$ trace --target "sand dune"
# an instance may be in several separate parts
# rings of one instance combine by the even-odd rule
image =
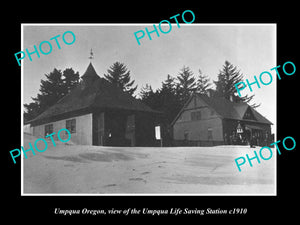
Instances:
[[[259,147],[251,149],[247,146],[188,147],[109,147],[76,145],[56,142],[57,146],[53,147],[50,140],[48,149],[44,152],[37,152],[34,157],[30,151],[27,159],[23,159],[23,188],[24,194],[147,194],[192,194],[245,195],[251,194],[260,195],[275,195],[275,157],[267,161],[263,161],[259,164],[253,160],[253,167],[245,164],[242,168],[242,172],[239,172],[235,164],[234,159],[246,154],[253,155],[253,150],[259,151]],[[34,143],[36,138],[24,133],[24,147],[28,146],[28,142]]]

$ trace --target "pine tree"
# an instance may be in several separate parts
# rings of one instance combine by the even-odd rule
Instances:
[[[184,66],[181,70],[181,71],[177,77],[177,81],[178,81],[176,89],[177,89],[177,93],[179,98],[182,105],[188,100],[193,92],[196,91],[196,87],[197,88],[195,79],[193,76],[193,72],[189,69],[191,68],[187,67]]]
[[[176,87],[175,78],[174,78],[169,75],[167,75],[167,79],[166,80],[162,82],[162,86],[154,92],[151,86],[147,84],[146,85],[146,86],[142,88],[140,92],[141,100],[146,104],[153,109],[163,112],[165,117],[165,122],[166,124],[170,124],[173,120],[181,108],[182,105],[178,96],[176,92]]]
[[[229,100],[232,96],[234,102],[242,102],[249,103],[253,99],[254,95],[249,96],[247,95],[243,97],[239,97],[237,94],[237,91],[235,87],[235,84],[239,82],[243,81],[243,74],[238,70],[236,66],[233,66],[230,62],[226,61],[225,60],[225,65],[223,65],[223,69],[219,72],[218,76],[218,80],[214,82],[216,86],[216,90],[215,95],[221,97],[223,97]],[[250,105],[254,108],[258,107],[260,105],[254,104]]]
[[[45,74],[46,78],[45,80],[41,80],[40,91],[35,98],[32,97],[33,102],[28,104],[24,104],[25,109],[24,116],[24,120],[25,122],[34,118],[54,104],[63,97],[79,83],[79,72],[75,73],[73,69],[70,68],[66,69],[62,72],[54,67],[54,70],[48,74]]]
[[[64,95],[68,93],[75,87],[79,84],[80,76],[79,77],[79,72],[74,73],[76,72],[72,68],[68,68],[64,70],[62,74],[63,78],[63,88]]]
[[[208,76],[204,75],[200,69],[199,70],[199,75],[197,81],[197,93],[203,94],[207,94],[208,89],[209,89],[212,84],[210,82],[210,78],[209,80]]]
[[[175,78],[174,78],[170,75],[168,73],[167,78],[163,83],[162,81],[162,91],[168,91],[166,92],[174,93],[174,95],[176,91],[175,89],[176,85],[175,82]]]
[[[24,104],[25,111],[24,114],[24,122],[28,121],[32,119],[33,119],[39,115],[41,111],[40,108],[39,104],[36,102],[32,102],[28,104]]]
[[[110,82],[123,90],[131,95],[133,95],[137,88],[137,84],[135,87],[132,87],[135,81],[133,79],[131,82],[130,72],[123,63],[117,62],[115,62],[111,67],[110,65],[110,69],[107,70],[107,74],[104,74],[104,77]]]
[[[145,87],[142,87],[139,95],[141,100],[146,104],[152,108],[152,99],[154,95],[153,89],[152,89],[151,85],[147,84],[146,83]]]
[[[181,102],[179,96],[177,95],[176,88],[175,78],[171,77],[168,73],[167,78],[163,83],[162,81],[162,87],[159,91],[159,93],[161,100],[161,105],[162,103],[161,109],[164,113],[166,117],[166,122],[169,126],[181,108]]]
[[[57,70],[56,67],[53,71],[48,74],[45,74],[45,75],[47,79],[45,80],[41,80],[41,83],[39,91],[41,92],[37,96],[37,98],[32,98],[33,100],[38,102],[42,111],[46,110],[46,109],[54,104],[60,99],[64,96],[62,73],[61,70]]]

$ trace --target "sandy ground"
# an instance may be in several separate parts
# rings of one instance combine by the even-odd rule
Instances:
[[[110,147],[73,145],[69,143],[61,143],[57,140],[54,148],[50,140],[46,152],[36,152],[35,156],[28,152],[28,158],[23,160],[23,194],[149,194],[177,194],[242,195],[254,194],[259,195],[276,195],[275,186],[276,181],[275,176],[276,170],[274,157],[267,161],[261,160],[260,165],[254,159],[252,168],[248,163],[243,165],[240,173],[237,168],[234,159],[247,154],[254,156],[253,150],[259,151],[259,147],[251,149],[247,146],[188,147]],[[37,138],[24,133],[24,148],[29,147],[28,142],[34,143]],[[43,142],[40,149],[44,148]]]

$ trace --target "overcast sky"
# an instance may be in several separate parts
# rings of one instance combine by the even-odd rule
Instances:
[[[154,24],[119,25],[115,24],[101,24],[97,25],[79,24],[61,25],[23,24],[23,52],[27,47],[30,52],[34,50],[33,45],[38,46],[43,41],[51,41],[53,49],[49,55],[40,54],[40,59],[34,54],[31,61],[27,57],[22,61],[23,79],[23,103],[31,103],[31,97],[35,97],[39,91],[41,79],[55,68],[63,70],[71,67],[82,75],[85,71],[90,61],[88,57],[92,47],[95,56],[92,62],[98,75],[102,76],[113,63],[117,61],[124,63],[130,71],[132,78],[138,86],[137,94],[146,83],[151,84],[154,90],[159,87],[169,74],[175,77],[183,66],[188,66],[197,77],[199,69],[210,77],[211,81],[216,80],[219,71],[227,60],[239,68],[246,78],[254,82],[253,75],[259,76],[262,71],[267,71],[276,66],[276,25],[271,24],[181,24],[179,29],[175,22],[170,33],[166,34],[161,33],[159,38],[154,32],[150,41],[147,36],[140,40],[142,45],[138,45],[133,32],[147,28],[151,31]],[[275,124],[276,120],[276,78],[272,83],[259,89],[253,85],[254,98],[253,102],[262,104],[257,110]],[[61,38],[57,38],[62,49],[57,48],[55,41],[49,39],[55,36],[61,35],[66,31],[72,31],[76,37],[76,41],[71,45],[65,45]],[[243,91],[242,94],[246,94],[250,91]],[[275,78],[275,74],[272,70],[273,78]],[[271,128],[274,132],[275,125]],[[165,26],[163,30],[169,30]],[[45,52],[47,47],[45,43]]]

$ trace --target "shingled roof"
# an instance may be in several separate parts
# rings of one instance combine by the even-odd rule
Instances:
[[[96,72],[92,64],[90,63],[86,71],[81,78],[84,80],[73,90],[68,94],[61,99],[55,104],[46,110],[34,119],[27,123],[36,123],[39,121],[44,121],[54,117],[65,115],[69,113],[82,111],[88,109],[120,109],[138,111],[156,113],[160,112],[153,110],[139,100],[134,98],[129,94],[123,91],[103,78],[99,77]]]
[[[253,108],[246,103],[244,102],[236,103],[221,97],[209,97],[206,95],[200,94],[202,99],[210,106],[220,115],[224,118],[231,119],[241,120],[245,120],[243,118],[247,109],[250,108],[257,122],[269,124],[273,124],[271,122],[259,113]]]
[[[199,94],[197,93],[192,96],[179,113],[173,122],[173,124],[174,124],[180,115],[184,110],[184,109],[192,99],[196,96],[200,97],[206,104],[217,112],[217,114],[223,118],[227,119],[242,120],[246,121],[248,120],[243,118],[247,109],[250,108],[256,120],[256,122],[268,124],[274,124],[271,122],[246,103],[242,102],[238,103],[232,102],[231,101],[221,97],[210,97],[204,94]]]

